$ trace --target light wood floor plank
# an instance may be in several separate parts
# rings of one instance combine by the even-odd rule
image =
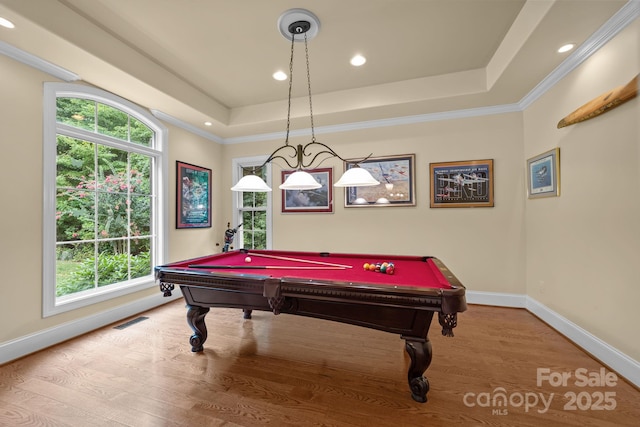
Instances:
[[[252,320],[244,320],[240,310],[212,309],[206,318],[209,336],[203,353],[191,353],[184,303],[177,301],[140,315],[149,318],[120,330],[109,326],[0,367],[0,425],[69,426],[311,426],[377,427],[459,425],[506,426],[635,426],[640,418],[640,392],[620,378],[615,387],[577,387],[572,377],[565,386],[537,385],[537,368],[548,368],[555,373],[572,373],[581,368],[591,375],[604,367],[526,310],[471,305],[460,317],[455,338],[442,337],[436,320],[430,334],[435,357],[426,373],[431,386],[426,405],[412,401],[406,378],[409,359],[399,336],[349,325],[288,315],[275,316],[267,312],[255,312]],[[567,410],[571,393],[581,397],[581,405],[605,392],[614,393],[615,410]],[[501,391],[513,400],[504,407],[490,402]],[[533,399],[529,408],[519,404],[518,397]],[[540,398],[551,402],[547,410]]]

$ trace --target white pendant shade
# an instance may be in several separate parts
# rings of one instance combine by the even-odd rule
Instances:
[[[368,186],[372,186],[380,184],[367,170],[360,167],[353,167],[355,168],[348,169],[342,176],[334,185],[336,187],[351,187]]]
[[[291,89],[293,81],[293,68],[290,66],[289,81],[289,90],[285,144],[271,153],[259,169],[276,159],[284,160],[287,166],[295,171],[289,175],[279,188],[283,190],[310,190],[322,188],[321,184],[309,173],[302,170],[304,168],[312,168],[311,163],[318,159],[320,163],[329,158],[338,158],[344,161],[335,151],[325,144],[315,140],[314,126],[311,93],[311,84],[309,68],[309,56],[307,46],[307,40],[313,38],[317,33],[320,24],[318,18],[308,10],[302,9],[291,9],[283,14],[278,21],[278,26],[283,36],[291,41],[291,49],[290,64],[293,64],[294,56],[294,46],[296,41],[304,41],[306,64],[307,85],[309,89],[309,99],[311,130],[311,141],[305,145],[299,144],[295,147],[289,144],[291,109]],[[372,186],[380,184],[368,171],[356,165],[356,167],[347,170],[333,186],[337,187],[349,187]],[[272,191],[262,179],[254,175],[249,175],[241,178],[230,190],[240,192],[268,192]],[[297,159],[295,164],[286,158]],[[311,161],[308,165],[304,158],[310,158]],[[291,149],[295,149],[295,156],[291,155]],[[303,38],[295,39],[300,35],[304,35]],[[369,158],[371,154],[362,160],[363,161]],[[317,156],[325,154],[324,158]]]
[[[323,187],[312,175],[307,172],[303,171],[296,171],[288,176],[284,183],[278,187],[281,189],[286,190],[304,190],[317,189]]]
[[[255,175],[247,175],[242,177],[235,186],[231,187],[231,191],[244,192],[269,192],[273,190],[259,177]]]
[[[355,167],[346,171],[338,181],[333,185],[337,187],[348,187],[371,186],[381,184],[366,170],[359,167]],[[300,170],[289,175],[285,181],[279,188],[285,190],[308,190],[321,188],[322,186],[310,173]],[[269,192],[273,190],[266,184],[264,180],[255,175],[246,175],[240,179],[236,185],[231,188],[232,191],[241,192]]]

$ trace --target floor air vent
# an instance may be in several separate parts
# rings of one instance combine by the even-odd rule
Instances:
[[[118,329],[121,330],[140,322],[145,320],[149,318],[147,317],[139,317],[125,323],[114,327],[114,329]]]

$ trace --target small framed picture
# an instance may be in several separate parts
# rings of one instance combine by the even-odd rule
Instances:
[[[206,168],[178,161],[176,163],[176,175],[177,179],[176,192],[176,228],[180,229],[185,228],[206,228],[211,227],[211,170]]]
[[[484,160],[458,161],[434,163],[430,163],[430,175],[431,179],[430,194],[430,207],[435,208],[480,207],[494,207],[493,186],[494,182],[493,167],[493,158]]]
[[[282,213],[333,213],[333,193],[332,168],[318,168],[311,170],[306,170],[322,185],[320,188],[311,190],[282,190]],[[282,171],[282,182],[284,182],[288,176],[294,172],[294,170]]]
[[[350,161],[345,162],[345,171],[358,165],[369,172],[380,184],[374,186],[350,187],[345,187],[345,207],[382,207],[405,206],[415,206],[415,154],[408,154],[370,158],[359,163]]]
[[[528,198],[552,197],[560,195],[560,155],[559,148],[555,148],[527,160],[527,170]]]

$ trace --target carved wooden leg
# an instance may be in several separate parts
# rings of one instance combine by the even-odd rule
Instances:
[[[424,338],[403,337],[406,343],[405,348],[411,359],[411,363],[408,372],[408,381],[412,393],[412,397],[415,401],[423,403],[427,401],[426,395],[429,390],[429,382],[423,375],[430,364],[432,359],[432,349],[428,337]]]
[[[250,309],[243,309],[243,318],[246,319],[251,319],[252,317],[252,310]]]
[[[203,351],[203,345],[207,338],[207,330],[204,318],[210,309],[208,307],[204,307],[187,305],[187,322],[193,331],[194,333],[190,338],[190,343],[192,347],[192,352],[199,352]]]

